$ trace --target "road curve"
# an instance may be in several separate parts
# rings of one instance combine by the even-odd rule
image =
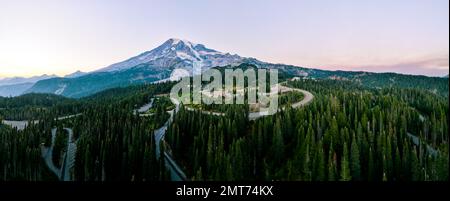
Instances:
[[[163,139],[168,127],[173,120],[175,113],[177,113],[179,109],[180,102],[178,100],[171,98],[172,104],[173,102],[176,106],[175,110],[169,111],[170,117],[164,125],[160,128],[154,131],[156,148],[156,157],[159,158],[160,156],[160,144]],[[181,169],[171,157],[167,152],[164,152],[165,161],[165,165],[169,170],[171,174],[171,181],[180,181],[187,180],[187,177]],[[313,100],[314,96],[310,92],[300,89],[298,89],[281,86],[283,90],[292,91],[290,90],[298,91],[304,94],[304,97],[302,101],[292,104],[292,108],[297,108],[309,104]],[[259,112],[255,113],[249,113],[249,119],[252,120],[265,116],[264,113]],[[214,112],[206,111],[202,111],[202,113],[210,115],[222,116],[226,115],[223,113]],[[196,109],[185,106],[186,110],[193,111]]]
[[[435,149],[431,146],[427,144],[425,143],[427,142],[423,143],[426,147],[426,149],[427,153],[428,153],[434,157],[436,157],[439,153],[439,151]],[[407,135],[412,141],[416,146],[421,146],[422,144],[421,140],[416,136],[408,132],[407,131]]]
[[[64,130],[66,130],[68,134],[67,150],[64,159],[63,166],[61,172],[61,177],[63,181],[71,181],[72,177],[71,179],[70,171],[73,167],[75,163],[75,157],[77,148],[76,143],[73,139],[73,130],[70,128],[64,128]]]
[[[57,128],[53,128],[51,131],[51,135],[52,135],[51,139],[51,143],[50,147],[47,147],[41,146],[41,152],[45,162],[48,168],[56,175],[57,175],[58,179],[60,179],[60,170],[54,164],[52,160],[53,146],[55,141],[56,133]]]
[[[292,88],[280,85],[281,84],[278,84],[279,90],[283,92],[296,91],[304,94],[304,98],[300,101],[292,104],[291,107],[294,108],[298,108],[304,106],[308,104],[314,99],[314,95],[308,91],[296,88]],[[255,120],[262,117],[266,116],[273,115],[267,111],[261,111],[259,112],[250,112],[248,116],[249,120]],[[284,109],[285,109],[285,107],[281,108]],[[277,110],[280,111],[281,111],[281,109]]]
[[[308,104],[314,99],[314,95],[308,91],[302,89],[286,87],[279,84],[277,84],[277,85],[282,92],[296,91],[304,94],[304,98],[300,101],[292,104],[291,107],[294,108],[298,108],[304,106]],[[248,116],[249,120],[255,120],[262,117],[266,116],[273,115],[267,111],[261,111],[259,112],[250,112]],[[216,112],[201,110],[202,114],[212,115],[219,116],[225,116],[225,113]],[[198,109],[196,109],[185,105],[185,109],[189,111],[194,111]],[[174,104],[179,104],[178,100],[172,99],[171,99]],[[282,108],[285,109],[285,107]]]
[[[169,119],[167,120],[163,126],[155,130],[154,133],[155,138],[156,158],[159,159],[160,155],[160,145],[164,138],[166,132],[170,124],[172,123],[175,113],[179,111],[179,102],[176,100],[172,100],[176,107],[172,110],[168,112],[170,115]],[[187,178],[183,171],[181,169],[177,164],[167,152],[163,153],[164,158],[164,162],[167,169],[169,170],[172,182],[173,181],[182,181],[187,180]]]
[[[13,128],[17,128],[19,130],[23,130],[28,124],[29,123],[35,124],[39,123],[39,120],[34,120],[30,121],[26,120],[20,121],[7,120],[3,120],[2,122],[3,124],[11,126]],[[81,113],[79,113],[77,114],[64,116],[56,118],[58,120],[62,120],[72,118],[81,115]]]
[[[302,101],[292,104],[292,107],[295,108],[301,107],[306,105],[310,103],[314,98],[313,94],[308,91],[300,89],[290,88],[293,89],[296,91],[300,92],[304,94],[304,97]]]
[[[57,176],[59,180],[64,181],[71,181],[70,172],[75,163],[76,146],[76,142],[73,141],[73,130],[70,128],[64,128],[64,130],[66,130],[68,134],[68,141],[67,150],[65,154],[64,155],[63,164],[61,168],[57,168],[54,164],[52,159],[53,155],[53,149],[55,141],[57,128],[53,128],[51,131],[52,136],[51,140],[51,144],[50,147],[47,147],[41,146],[41,153],[48,168]]]

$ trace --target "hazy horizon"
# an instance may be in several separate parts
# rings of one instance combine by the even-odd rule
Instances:
[[[287,64],[317,69],[380,72],[390,72],[441,77],[447,75],[449,70],[449,39],[448,0],[414,1],[387,1],[365,2],[348,0],[340,1],[286,1],[282,3],[275,1],[233,1],[209,2],[200,0],[191,2],[177,1],[94,1],[44,0],[39,2],[22,0],[16,1],[0,0],[0,78],[19,76],[27,77],[45,74],[67,75],[78,70],[86,72],[93,71],[124,60],[157,47],[169,38],[179,38],[202,44],[209,48],[246,57],[253,57],[266,62]]]

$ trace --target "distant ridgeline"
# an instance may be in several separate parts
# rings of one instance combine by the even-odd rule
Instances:
[[[408,75],[393,73],[377,73],[367,72],[345,71],[330,71],[306,68],[288,65],[279,64],[251,63],[244,63],[237,66],[232,66],[216,67],[213,69],[218,69],[225,77],[225,69],[241,69],[244,71],[250,69],[257,70],[255,69],[263,68],[268,70],[273,69],[278,69],[278,78],[279,82],[285,81],[285,80],[296,77],[306,79],[323,79],[347,81],[368,88],[380,89],[383,88],[393,88],[416,89],[422,89],[447,98],[449,94],[449,81],[448,77],[430,77],[418,75]]]
[[[50,94],[42,94],[34,93],[8,98],[0,97],[0,119],[13,120],[36,120],[50,115],[61,116],[73,114],[77,114],[87,109],[96,105],[128,104],[132,107],[145,103],[149,100],[149,95],[157,92],[164,93],[168,93],[173,85],[173,82],[166,82],[168,83],[144,85],[135,85],[122,88],[114,88],[103,91],[84,98],[78,99],[69,98],[58,95]]]
[[[311,69],[288,65],[260,63],[255,62],[253,63],[243,63],[238,66],[232,66],[214,67],[220,70],[228,68],[239,68],[243,69],[254,68],[279,69],[280,79],[294,77],[302,77],[310,79],[324,79],[347,80],[358,83],[366,87],[381,88],[391,87],[424,89],[443,96],[448,97],[449,90],[448,87],[448,78],[432,77],[391,73],[351,72],[353,71],[330,71],[315,69]],[[121,71],[95,73],[75,78],[55,78],[39,81],[32,87],[25,92],[27,93],[31,92],[40,93],[54,93],[69,97],[78,98],[85,97],[112,88],[149,83],[169,78],[173,69],[151,66],[142,64],[130,69]]]
[[[449,93],[449,78],[432,77],[412,75],[407,75],[392,73],[350,73],[350,75],[346,77],[351,81],[355,82],[367,87],[378,88],[398,88],[419,89],[423,89],[436,94],[446,97],[448,97]],[[340,79],[337,76],[336,79]],[[342,77],[345,79],[345,76]]]
[[[142,92],[146,90],[146,86],[153,86],[150,84],[142,84],[130,82],[122,82],[116,86],[122,86],[117,88],[110,88],[117,85],[110,85],[95,89],[88,92],[75,92],[78,87],[74,88],[74,94],[63,94],[61,95],[32,93],[12,98],[6,98],[0,97],[0,117],[11,120],[17,120],[37,118],[40,115],[46,116],[45,112],[50,108],[54,108],[57,114],[72,114],[86,107],[91,102],[98,102],[111,101]],[[224,74],[225,69],[240,69],[244,70],[262,68],[275,68],[279,70],[279,82],[295,77],[300,77],[305,79],[328,80],[337,80],[352,83],[368,89],[393,89],[397,88],[422,90],[440,96],[448,98],[449,92],[449,82],[448,78],[431,77],[390,73],[349,72],[347,71],[330,71],[302,68],[294,66],[276,64],[278,65],[259,63],[254,64],[244,63],[237,66],[232,66],[216,67]],[[84,76],[70,79],[70,82],[78,83],[77,85],[85,90],[91,88],[95,88],[96,83],[91,83],[87,80],[91,80],[97,82],[105,79],[110,80],[116,79],[116,77],[109,77],[105,75],[109,73],[102,73],[91,77]],[[172,81],[171,83],[154,85],[165,88],[164,90],[170,91],[170,87],[174,85]],[[51,82],[56,81],[60,78],[53,78],[50,80],[45,80],[40,82]],[[83,97],[78,100],[64,97]],[[36,87],[42,84],[38,82]]]
[[[376,181],[449,181],[448,112],[449,78],[380,73],[319,70],[280,64],[272,64],[208,49],[202,45],[174,39],[170,39],[157,48],[100,70],[79,77],[67,78],[53,78],[39,81],[27,90],[27,94],[10,98],[0,98],[0,120],[40,120],[22,130],[15,129],[0,123],[0,180],[54,180],[55,178],[44,163],[41,152],[41,144],[48,145],[51,140],[51,130],[55,128],[73,128],[73,135],[77,143],[73,179],[81,181],[157,181],[170,179],[170,170],[165,169],[163,154],[169,153],[190,180],[242,180],[347,181],[351,180]],[[166,110],[173,107],[166,96],[174,85],[173,72],[186,69],[194,61],[199,61],[208,68],[227,69],[279,69],[279,82],[284,82],[288,87],[306,90],[315,96],[309,104],[296,109],[289,107],[273,115],[250,121],[246,105],[221,105],[218,109],[226,115],[209,115],[196,110],[190,110],[183,106],[172,117]],[[296,101],[304,96],[292,94],[280,99],[282,103]],[[166,131],[164,139],[155,139],[154,130]],[[137,109],[150,104],[152,108],[138,115]],[[54,119],[72,114],[72,118]],[[166,82],[150,84],[162,80]],[[162,140],[159,146],[154,144]]]
[[[364,72],[342,71],[332,71],[314,70],[310,70],[311,74],[303,78],[324,79],[339,80],[346,81],[350,81],[365,87],[378,89],[383,88],[400,88],[419,89],[423,89],[436,94],[446,97],[448,97],[449,93],[449,79],[441,77],[430,77],[418,75],[408,75],[393,73],[380,73]],[[295,74],[291,74],[291,69],[297,67],[290,67],[288,68],[283,68],[284,73],[290,76],[298,76]]]
[[[241,105],[230,105],[224,109],[226,116],[207,115],[196,111],[187,111],[183,105],[168,128],[162,148],[168,149],[190,180],[296,180],[307,181],[364,180],[373,181],[448,180],[448,112],[449,108],[448,101],[448,79],[392,74],[382,74],[343,72],[335,72],[340,76],[330,77],[322,73],[317,79],[298,79],[285,83],[290,87],[306,90],[314,94],[315,98],[309,105],[298,109],[288,109],[275,115],[249,121],[247,115],[249,110]],[[161,161],[156,159],[153,132],[165,122],[169,115],[162,109],[156,109],[156,114],[142,117],[131,112],[147,103],[156,95],[169,93],[175,82],[136,85],[120,88],[113,88],[82,98],[76,99],[46,94],[29,94],[13,98],[0,98],[0,118],[17,120],[40,119],[39,123],[20,131],[0,125],[0,164],[1,180],[49,180],[54,179],[44,165],[40,153],[40,144],[49,141],[52,127],[60,126],[73,128],[74,135],[78,140],[74,180],[130,180],[134,181],[165,180],[169,179],[168,173]],[[79,113],[85,114],[68,120],[54,121],[54,117]],[[287,70],[283,69],[281,81],[291,77]],[[244,64],[240,68],[255,68],[255,66]]]
[[[178,80],[181,75],[180,72],[191,74],[194,72],[193,66],[201,66],[202,70],[206,70],[212,68],[229,68],[238,66],[238,68],[256,68],[277,69],[284,74],[281,76],[304,77],[311,79],[327,79],[350,80],[361,84],[368,87],[389,87],[416,88],[425,89],[448,97],[448,78],[436,78],[421,76],[402,75],[393,73],[377,73],[342,71],[331,71],[281,64],[274,64],[262,61],[255,58],[246,57],[242,57],[236,54],[225,53],[212,49],[208,48],[204,45],[195,43],[189,41],[172,38],[155,48],[132,57],[124,61],[118,62],[104,68],[75,77],[71,76],[67,77],[60,77],[41,80],[37,82],[32,86],[15,86],[16,91],[23,91],[27,88],[24,93],[50,93],[60,95],[67,97],[76,98],[86,97],[107,89],[140,84],[147,84],[160,81]],[[10,86],[5,92],[0,86],[0,94],[13,94]]]

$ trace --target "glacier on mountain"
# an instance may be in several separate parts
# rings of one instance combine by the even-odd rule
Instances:
[[[175,69],[180,67],[192,72],[193,64],[199,62],[204,71],[205,70],[212,67],[240,64],[243,58],[235,54],[224,53],[211,49],[207,48],[203,45],[190,42],[190,41],[172,38],[168,40],[156,48],[121,62],[113,64],[105,68],[95,71],[96,72],[110,72],[126,70],[141,64],[146,64],[151,66],[171,68]]]

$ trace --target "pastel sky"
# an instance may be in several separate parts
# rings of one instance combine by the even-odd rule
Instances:
[[[357,70],[380,72],[394,72],[440,76],[449,74],[449,0],[443,0],[271,0],[125,0],[0,0],[0,77],[11,76],[28,76],[44,74],[53,74],[64,75],[78,70],[89,71],[107,66],[156,47],[169,38],[180,38],[204,44],[208,47],[225,52],[236,53],[242,56],[258,58],[263,61],[326,69]]]

